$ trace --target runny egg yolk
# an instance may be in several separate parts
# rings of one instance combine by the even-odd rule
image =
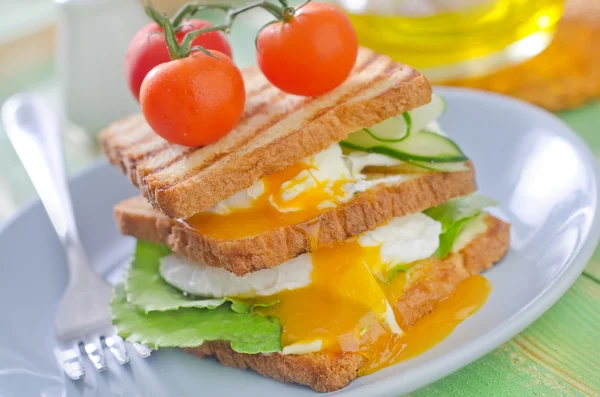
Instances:
[[[205,235],[221,239],[233,239],[253,236],[283,226],[301,224],[315,218],[326,210],[326,208],[319,208],[319,204],[329,201],[334,202],[345,195],[343,186],[348,180],[340,180],[333,182],[315,180],[316,184],[313,188],[302,191],[294,197],[284,201],[282,184],[288,190],[303,182],[304,178],[295,178],[304,171],[305,178],[312,178],[311,171],[315,167],[305,163],[297,163],[297,164],[263,178],[264,186],[264,193],[254,201],[249,208],[237,209],[227,214],[217,214],[209,212],[203,212],[186,219],[185,223]],[[316,234],[317,225],[306,225],[306,231],[309,237]]]
[[[321,351],[332,352],[355,352],[368,357],[368,364],[361,370],[363,375],[415,356],[434,346],[450,334],[457,325],[484,304],[491,289],[489,282],[481,276],[473,276],[461,282],[453,294],[439,302],[435,310],[399,333],[394,333],[385,317],[387,301],[392,306],[401,299],[406,281],[406,273],[401,272],[387,284],[373,276],[372,270],[381,265],[379,247],[361,247],[356,239],[321,248],[312,254],[313,268],[311,284],[303,288],[279,293],[273,296],[259,299],[260,303],[278,301],[275,305],[255,309],[259,314],[278,317],[282,326],[282,346],[311,343],[316,340],[323,341]],[[399,324],[403,323],[400,313],[394,308],[395,317]]]
[[[416,356],[430,349],[448,337],[456,327],[465,319],[479,310],[485,303],[492,288],[490,282],[481,275],[474,275],[460,282],[453,293],[439,302],[432,312],[421,318],[401,335],[392,334],[384,331],[373,331],[371,337],[362,341],[357,351],[364,355],[368,358],[368,364],[359,371],[359,375],[367,375],[381,369]]]
[[[274,305],[256,309],[260,314],[278,316],[282,325],[282,345],[310,342],[317,339],[322,340],[324,349],[340,350],[339,336],[361,332],[357,327],[363,322],[366,326],[372,323],[383,323],[385,328],[390,328],[386,322],[387,300],[385,293],[371,273],[369,264],[380,262],[379,247],[363,247],[358,244],[357,239],[321,248],[311,254],[313,266],[311,283],[304,288],[289,290],[261,299],[267,302],[279,301]]]

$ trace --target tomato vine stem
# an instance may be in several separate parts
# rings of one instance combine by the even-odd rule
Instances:
[[[195,3],[187,3],[178,10],[173,17],[172,23],[175,28],[179,27],[183,21],[185,19],[192,16],[199,11],[206,9],[210,9],[219,10],[227,12],[232,8],[231,6],[222,4],[205,4],[203,5]]]
[[[147,15],[164,29],[165,37],[171,59],[177,59],[188,56],[192,50],[199,50],[204,52],[208,55],[215,56],[201,46],[192,46],[192,42],[199,36],[203,34],[215,31],[221,31],[229,33],[237,16],[252,9],[261,8],[273,15],[277,19],[266,24],[263,28],[272,23],[280,21],[285,22],[289,22],[294,16],[296,11],[312,0],[308,0],[297,8],[289,6],[287,0],[278,0],[279,4],[266,0],[261,0],[236,8],[223,4],[200,4],[197,2],[190,2],[181,7],[175,14],[171,21],[166,15],[161,15],[154,9],[149,1],[146,3],[144,8]],[[191,17],[199,11],[206,9],[212,9],[226,12],[225,19],[223,24],[207,27],[186,33],[180,45],[176,40],[175,35],[184,20]]]
[[[289,22],[293,17],[295,13],[295,9],[292,7],[288,7],[290,6],[286,7],[285,7],[282,14],[282,18],[284,22]]]

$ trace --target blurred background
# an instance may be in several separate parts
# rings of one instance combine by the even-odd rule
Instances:
[[[594,101],[600,94],[600,0],[423,0],[335,0],[347,12],[355,26],[361,43],[417,68],[436,83],[478,88],[504,93],[536,104],[558,114],[588,141],[595,151],[600,153],[600,102]],[[138,106],[126,87],[122,70],[125,50],[133,34],[149,21],[143,11],[141,0],[0,0],[3,12],[0,27],[0,103],[14,93],[27,90],[42,94],[64,118],[64,139],[69,172],[81,170],[100,158],[94,135],[112,121],[138,111]],[[34,196],[34,192],[0,125],[0,220],[10,216],[22,204]],[[242,67],[254,62],[254,37],[258,28],[270,19],[267,13],[257,10],[244,15],[237,21],[229,37],[236,62]],[[183,4],[184,0],[153,0],[152,5],[162,12],[172,14]],[[201,17],[218,21],[221,15],[207,13]],[[222,2],[245,3],[231,0]]]

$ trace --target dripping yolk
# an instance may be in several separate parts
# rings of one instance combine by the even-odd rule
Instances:
[[[461,322],[479,310],[485,303],[491,291],[491,284],[482,275],[474,275],[460,282],[454,292],[447,297],[438,302],[434,310],[420,319],[401,335],[390,334],[374,327],[370,338],[363,339],[358,351],[368,358],[368,364],[360,370],[359,375],[366,375],[399,362],[412,358],[430,349],[448,337]]]
[[[478,275],[470,277],[461,282],[452,294],[438,302],[434,310],[409,327],[399,330],[397,323],[403,324],[401,315],[394,306],[402,297],[407,280],[406,272],[401,272],[388,283],[384,282],[372,275],[381,264],[379,247],[363,247],[355,239],[321,248],[311,254],[313,264],[312,283],[302,289],[284,291],[272,296],[258,299],[257,302],[279,302],[271,306],[256,308],[254,312],[279,318],[282,328],[282,346],[297,344],[308,344],[315,341],[321,341],[321,351],[336,352],[354,352],[367,357],[368,363],[361,371],[361,375],[372,373],[382,368],[418,355],[436,345],[449,335],[460,322],[475,312],[484,304],[491,289],[489,282],[483,277]],[[435,263],[424,260],[414,264],[426,268]]]
[[[372,274],[370,266],[381,261],[378,247],[362,247],[355,239],[321,248],[311,254],[313,267],[311,284],[303,288],[285,291],[263,299],[270,302],[279,301],[275,305],[255,309],[261,314],[274,316],[279,318],[283,328],[282,337],[282,345],[322,340],[324,348],[336,350],[341,349],[339,336],[349,334],[358,336],[362,329],[374,323],[381,323],[383,328],[393,332],[401,332],[398,327],[384,290]]]
[[[220,239],[234,239],[252,236],[287,225],[298,225],[313,219],[335,204],[346,195],[343,186],[349,181],[345,179],[333,181],[319,181],[313,176],[314,166],[304,163],[299,163],[263,178],[264,188],[264,193],[254,200],[249,208],[236,209],[227,214],[218,214],[210,212],[203,212],[195,215],[185,221],[188,225],[203,234]],[[306,225],[306,231],[309,235],[317,231],[319,225]],[[305,190],[306,185],[311,187]]]

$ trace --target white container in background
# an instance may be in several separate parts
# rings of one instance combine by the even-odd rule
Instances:
[[[63,109],[67,118],[74,123],[82,127],[90,134],[95,134],[113,121],[133,113],[139,112],[139,106],[129,91],[123,72],[126,49],[132,37],[141,27],[150,22],[149,18],[145,15],[141,2],[137,0],[55,0],[60,10],[60,17],[57,48],[57,66],[60,84]]]

